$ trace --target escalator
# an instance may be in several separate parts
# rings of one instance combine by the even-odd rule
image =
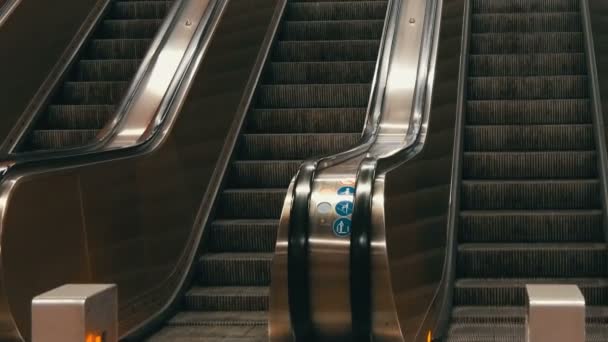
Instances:
[[[153,39],[172,5],[173,0],[112,0],[106,14],[84,47],[82,52],[66,75],[65,79],[37,120],[32,131],[25,139],[20,147],[20,151],[48,150],[81,146],[91,142],[102,127],[113,118],[118,105],[123,98],[131,81],[135,75]]]
[[[579,0],[509,0],[499,1],[473,0],[472,5],[468,90],[464,132],[464,147],[456,271],[452,318],[446,341],[525,341],[525,285],[542,283],[577,284],[587,301],[587,341],[605,341],[608,335],[608,263],[597,156],[580,4]]]
[[[356,143],[362,133],[387,7],[387,1],[293,1],[289,0],[266,66],[262,74],[233,155],[233,160],[225,177],[225,185],[218,197],[215,218],[207,228],[191,286],[179,303],[181,311],[167,321],[161,329],[150,337],[150,341],[217,341],[231,339],[242,341],[265,341],[267,337],[267,315],[271,264],[280,215],[289,183],[303,160],[310,157],[341,151]]]

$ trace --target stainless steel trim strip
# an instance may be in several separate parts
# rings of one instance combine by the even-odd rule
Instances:
[[[14,10],[18,7],[22,0],[8,0],[4,5],[0,7],[0,29],[6,21],[10,16]]]
[[[608,238],[608,209],[608,171],[608,154],[606,144],[605,122],[604,121],[601,97],[599,77],[594,39],[589,4],[588,0],[580,1],[583,20],[583,31],[585,39],[585,48],[589,77],[589,85],[591,92],[591,101],[596,145],[599,162],[598,163],[598,172],[601,183],[602,193],[602,200],[604,216],[604,231],[607,240]]]

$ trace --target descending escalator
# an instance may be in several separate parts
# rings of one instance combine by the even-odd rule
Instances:
[[[229,338],[241,341],[265,341],[267,337],[267,314],[269,295],[270,269],[280,214],[289,183],[303,159],[344,150],[358,141],[362,132],[388,1],[295,1],[289,0],[268,63],[263,72],[233,156],[233,161],[225,178],[225,186],[218,199],[216,217],[208,227],[196,268],[193,282],[180,303],[182,310],[169,320],[150,340],[155,341],[223,341]]]
[[[88,41],[57,92],[53,95],[20,148],[21,151],[47,150],[81,146],[91,142],[98,132],[113,116],[129,85],[140,65],[154,37],[174,0],[112,0],[107,13]]]
[[[587,302],[587,341],[604,341],[608,340],[608,265],[596,147],[589,93],[587,68],[579,0],[473,0],[467,104],[464,133],[464,151],[454,304],[447,342],[525,341],[525,284],[545,283],[578,284]]]

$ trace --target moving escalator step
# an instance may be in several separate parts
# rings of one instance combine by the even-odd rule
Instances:
[[[587,59],[585,53],[580,0],[472,0],[471,31],[464,137],[464,146],[456,269],[452,319],[445,342],[525,342],[525,284],[577,284],[587,300],[587,341],[605,341],[608,337],[608,256],[595,135],[591,110]]]
[[[218,196],[215,217],[207,228],[194,282],[191,289],[182,300],[184,311],[166,323],[165,327],[152,337],[151,341],[225,341],[231,339],[250,342],[267,341],[266,311],[269,301],[270,270],[280,217],[289,184],[304,159],[346,150],[359,141],[364,125],[388,1],[337,1],[289,1],[266,67],[263,71],[225,178],[225,187]],[[208,317],[224,317],[216,322]]]
[[[65,81],[51,98],[48,107],[39,115],[32,131],[26,138],[20,147],[20,151],[48,150],[82,146],[93,141],[99,130],[114,117],[116,107],[121,102],[151,43],[173,2],[168,0],[140,0],[136,1],[112,0],[107,13],[85,45],[77,60],[66,75]]]

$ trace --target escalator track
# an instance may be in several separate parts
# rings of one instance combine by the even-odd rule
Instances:
[[[34,124],[34,128],[25,138],[19,149],[25,151],[47,150],[83,146],[92,141],[98,133],[113,117],[118,105],[123,98],[131,81],[135,75],[153,39],[171,7],[173,0],[111,0],[108,11],[95,31],[86,43],[81,53],[67,74],[64,81]]]
[[[525,341],[525,285],[538,283],[577,284],[587,301],[587,341],[606,341],[608,337],[608,268],[597,154],[590,100],[580,0],[473,0],[467,100],[464,134],[464,148],[461,190],[461,205],[452,318],[446,342]]]
[[[266,66],[261,76],[236,147],[232,154],[233,160],[225,177],[225,186],[219,195],[215,217],[207,228],[200,255],[195,265],[194,280],[180,303],[181,311],[167,321],[159,331],[150,337],[149,341],[223,341],[230,338],[241,341],[267,341],[267,313],[269,302],[270,269],[280,216],[289,183],[303,160],[311,157],[345,150],[357,142],[363,130],[372,81],[386,14],[387,1],[293,1],[289,0]]]

